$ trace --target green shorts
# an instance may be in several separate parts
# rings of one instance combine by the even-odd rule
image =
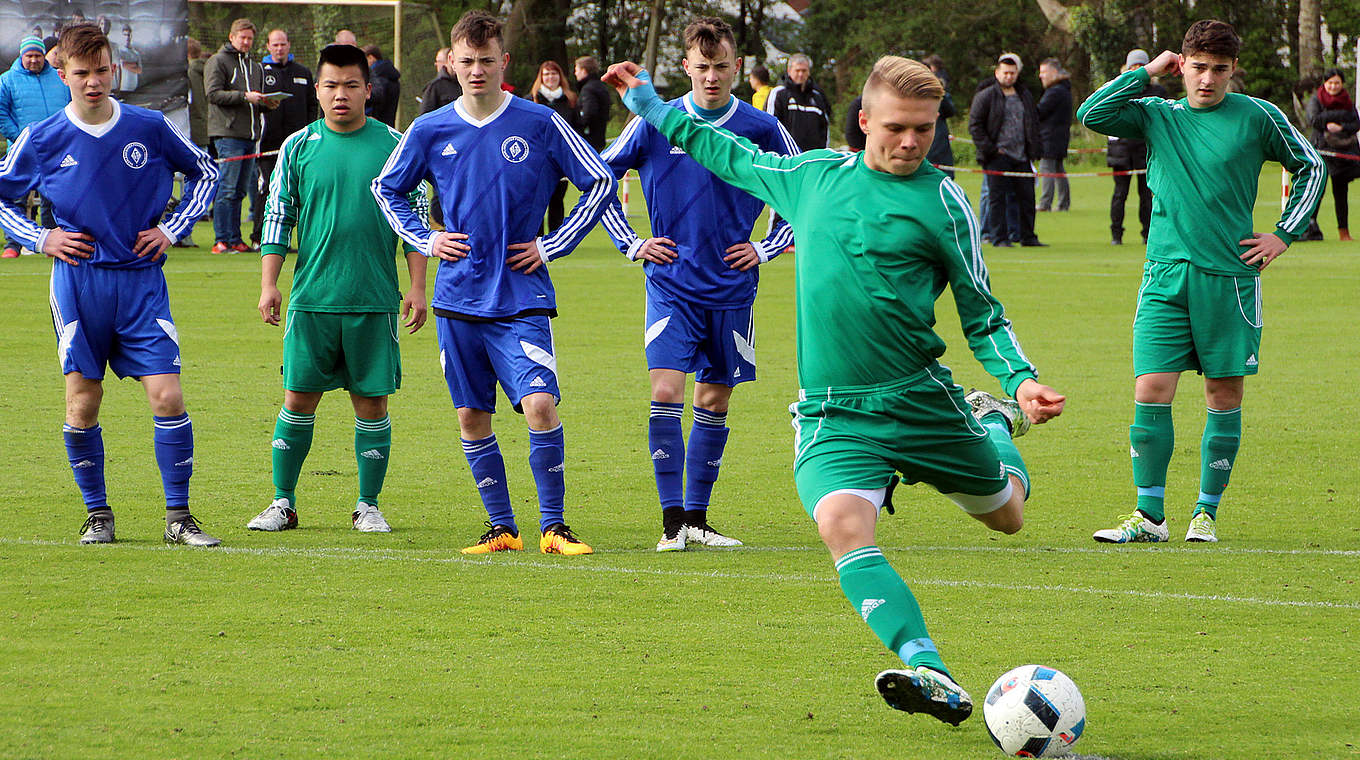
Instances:
[[[901,472],[906,483],[925,482],[953,498],[969,512],[986,512],[1000,504],[973,508],[979,496],[993,501],[1011,486],[996,450],[980,423],[973,417],[962,388],[955,384],[947,368],[936,364],[908,378],[888,384],[800,392],[800,400],[790,407],[795,431],[795,483],[806,511],[816,520],[815,509],[824,496],[840,490],[867,491],[885,488],[894,472]]]
[[[1251,275],[1235,276],[1204,273],[1186,262],[1171,263],[1148,261],[1145,265],[1133,327],[1133,354],[1135,375],[1196,370],[1211,378],[1237,377],[1257,374],[1262,323],[1260,277]]]
[[[401,366],[398,339],[398,316],[394,313],[334,313],[289,310],[283,341],[283,383],[285,389],[298,392],[323,392],[341,388],[363,397],[390,396],[401,384]]]

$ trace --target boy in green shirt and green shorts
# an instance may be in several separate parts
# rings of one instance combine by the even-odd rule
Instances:
[[[402,135],[363,113],[370,86],[367,59],[362,51],[350,45],[329,45],[320,52],[315,88],[324,117],[285,139],[271,180],[263,236],[261,297],[258,308],[265,323],[278,326],[282,299],[277,283],[295,224],[299,231],[299,244],[284,336],[283,378],[285,397],[272,440],[275,495],[271,504],[247,524],[251,530],[278,531],[298,527],[295,486],[312,441],[315,411],[325,391],[348,388],[355,412],[355,448],[360,495],[351,516],[352,528],[366,533],[391,531],[377,504],[387,469],[391,445],[391,425],[386,400],[400,385],[401,371],[398,341],[398,303],[406,327],[413,333],[426,322],[426,258],[409,246],[403,245],[411,284],[404,298],[399,291],[395,259],[398,237],[382,214],[369,188]]]
[[[1181,371],[1203,373],[1208,414],[1201,444],[1201,484],[1185,541],[1216,542],[1216,512],[1234,465],[1241,438],[1241,407],[1245,376],[1256,374],[1260,360],[1261,312],[1260,274],[1307,226],[1325,188],[1326,172],[1320,156],[1272,103],[1227,91],[1241,44],[1230,24],[1206,19],[1192,25],[1184,37],[1181,55],[1167,50],[1146,66],[1123,74],[1091,95],[1078,110],[1078,119],[1091,129],[1112,136],[1148,141],[1148,180],[1155,197],[1145,265],[1134,322],[1135,414],[1130,431],[1132,466],[1137,495],[1136,511],[1121,517],[1118,526],[1094,532],[1095,541],[1115,543],[1168,541],[1163,500],[1174,437],[1171,409]],[[1269,233],[1252,233],[1252,216],[1263,161],[1278,161],[1294,174],[1293,192],[1275,229]],[[1188,95],[1179,100],[1139,96],[1151,77],[1180,71]]]
[[[962,189],[923,159],[932,140],[944,87],[920,62],[889,56],[879,60],[864,87],[860,125],[867,136],[863,154],[816,150],[789,157],[760,152],[753,143],[663,104],[645,72],[631,62],[616,64],[605,79],[618,87],[626,105],[720,179],[764,201],[792,224],[798,240],[796,310],[800,393],[792,409],[796,438],[795,483],[830,553],[851,606],[907,668],[880,672],[875,684],[889,705],[910,712],[924,712],[956,726],[971,714],[972,699],[950,676],[927,630],[917,601],[874,543],[877,518],[901,472],[907,481],[929,483],[991,529],[1012,534],[1020,529],[1029,476],[1011,438],[1061,413],[1065,398],[1038,381],[989,285],[977,223]],[[966,396],[938,360],[946,345],[933,331],[935,300],[949,283],[973,354],[1015,399],[998,400],[978,390]]]

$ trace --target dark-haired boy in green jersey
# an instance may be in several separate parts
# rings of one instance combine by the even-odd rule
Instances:
[[[794,406],[796,488],[835,562],[841,587],[854,610],[907,668],[880,672],[876,686],[890,706],[957,724],[971,715],[972,700],[950,675],[927,630],[917,601],[875,544],[876,520],[900,471],[908,482],[928,482],[991,529],[1012,534],[1020,529],[1029,480],[1012,438],[1061,413],[1066,398],[1038,381],[989,285],[977,222],[960,187],[924,160],[933,137],[943,86],[920,62],[889,56],[879,60],[864,87],[860,126],[866,134],[866,149],[858,155],[820,149],[790,157],[760,152],[752,143],[663,103],[635,63],[616,64],[605,78],[619,88],[626,105],[720,179],[764,201],[791,223],[798,239],[796,309],[800,393]],[[972,352],[1014,399],[999,400],[979,391],[966,395],[938,360],[946,346],[933,331],[935,302],[949,284]]]
[[[367,61],[362,51],[352,46],[332,45],[321,50],[315,87],[324,117],[285,139],[272,177],[265,218],[259,310],[265,323],[278,326],[282,299],[277,283],[295,224],[299,230],[299,243],[284,336],[283,380],[286,396],[272,436],[274,497],[270,505],[247,524],[251,530],[278,531],[298,526],[295,486],[311,444],[316,409],[325,390],[348,388],[355,412],[355,450],[360,494],[351,515],[352,528],[364,532],[391,531],[377,504],[386,474],[391,446],[391,427],[386,398],[400,386],[398,304],[412,334],[426,322],[426,259],[407,244],[403,246],[411,284],[404,298],[399,290],[395,259],[398,238],[379,208],[369,188],[402,136],[363,112],[370,85]]]
[[[1168,541],[1164,504],[1166,478],[1174,440],[1171,406],[1181,372],[1191,370],[1203,373],[1208,417],[1201,442],[1201,485],[1185,538],[1192,542],[1217,542],[1215,519],[1239,450],[1244,376],[1256,374],[1260,362],[1261,314],[1260,274],[1307,226],[1325,188],[1326,170],[1318,154],[1271,102],[1227,91],[1241,44],[1230,24],[1204,19],[1189,27],[1179,55],[1166,50],[1145,67],[1124,73],[1092,94],[1078,109],[1077,118],[1090,129],[1109,135],[1148,141],[1148,181],[1155,197],[1134,327],[1135,412],[1129,436],[1137,506],[1114,527],[1094,532],[1095,541],[1113,543]],[[1264,160],[1278,161],[1294,174],[1293,192],[1275,229],[1269,233],[1251,232],[1260,173]],[[1185,81],[1186,97],[1176,100],[1139,96],[1151,77],[1179,71]]]

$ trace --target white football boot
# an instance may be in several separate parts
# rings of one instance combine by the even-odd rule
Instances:
[[[352,514],[352,528],[361,532],[382,533],[391,532],[391,528],[378,508],[374,505],[359,501]]]
[[[1131,514],[1119,516],[1120,524],[1114,528],[1096,531],[1093,535],[1095,541],[1109,543],[1154,542],[1165,542],[1169,540],[1169,532],[1165,521],[1159,525],[1150,521],[1141,512],[1135,511]]]
[[[1185,538],[1186,542],[1217,542],[1214,518],[1205,512],[1200,512],[1191,519]]]
[[[285,497],[280,497],[273,500],[270,505],[249,522],[247,527],[251,530],[276,532],[291,529],[298,527],[298,516],[289,499]]]

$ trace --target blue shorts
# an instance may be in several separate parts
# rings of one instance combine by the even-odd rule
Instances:
[[[517,412],[522,412],[520,401],[527,395],[541,392],[550,393],[559,402],[561,397],[556,372],[556,360],[550,320],[546,315],[494,322],[474,322],[445,317],[435,317],[441,365],[454,405],[459,408],[471,408],[495,413],[495,387],[498,381]]]
[[[645,352],[649,369],[670,369],[694,374],[697,382],[729,386],[756,379],[753,338],[753,305],[732,309],[711,309],[693,304],[664,292],[649,281],[646,288]]]
[[[76,371],[89,380],[103,380],[106,364],[119,378],[181,373],[181,364],[177,330],[172,320],[163,270],[157,266],[129,269],[110,269],[83,263],[76,267],[54,260],[50,284],[50,302],[63,376]]]

